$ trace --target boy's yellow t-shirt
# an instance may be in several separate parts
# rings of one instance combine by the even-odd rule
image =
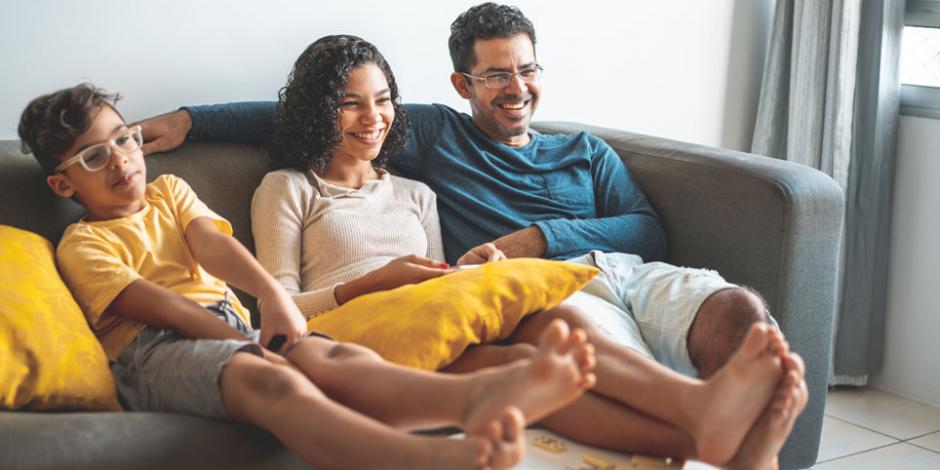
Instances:
[[[172,175],[164,175],[147,185],[144,197],[147,203],[143,210],[123,218],[92,222],[81,220],[67,228],[57,248],[57,262],[63,278],[77,301],[110,360],[115,360],[123,348],[127,346],[146,325],[111,314],[105,310],[132,281],[143,278],[203,305],[214,304],[224,299],[226,291],[236,311],[250,326],[250,315],[222,281],[210,275],[195,260],[185,239],[185,228],[198,217],[209,217],[224,234],[233,235],[230,223],[212,211],[199,199],[185,181]]]

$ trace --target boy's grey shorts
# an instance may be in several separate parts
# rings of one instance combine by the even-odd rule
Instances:
[[[222,402],[219,381],[223,368],[237,352],[243,351],[262,356],[263,352],[258,342],[260,332],[245,324],[226,300],[206,308],[238,330],[246,334],[246,340],[234,340],[188,339],[173,331],[148,326],[141,331],[132,343],[125,347],[111,368],[115,378],[119,394],[126,407],[131,410],[176,412],[214,418],[228,418]]]

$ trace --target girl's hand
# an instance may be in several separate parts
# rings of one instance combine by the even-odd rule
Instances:
[[[459,266],[470,264],[481,264],[500,260],[507,259],[506,255],[492,243],[485,243],[473,248],[458,259],[457,264]]]
[[[369,293],[393,289],[404,285],[415,284],[453,272],[450,266],[446,263],[415,255],[409,255],[394,259],[382,267],[368,273],[355,281],[338,285],[333,291],[338,304],[342,305],[356,297]]]

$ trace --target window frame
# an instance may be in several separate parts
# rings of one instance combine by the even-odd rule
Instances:
[[[940,87],[917,85],[901,84],[900,99],[900,114],[905,115],[940,119]],[[905,10],[905,26],[940,28],[940,0],[907,0]]]

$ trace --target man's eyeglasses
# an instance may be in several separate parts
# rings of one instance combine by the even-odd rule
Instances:
[[[501,89],[507,87],[511,82],[513,76],[517,75],[526,83],[532,83],[538,81],[542,74],[543,68],[538,64],[533,67],[527,68],[517,72],[497,72],[489,74],[485,76],[477,76],[461,72],[461,74],[471,79],[478,80],[482,80],[486,88],[497,89]]]
[[[80,163],[89,172],[99,171],[104,168],[110,163],[112,155],[112,149],[126,155],[139,149],[142,143],[141,125],[130,128],[121,129],[111,136],[108,141],[90,146],[57,166],[54,171],[59,172],[76,163]]]

